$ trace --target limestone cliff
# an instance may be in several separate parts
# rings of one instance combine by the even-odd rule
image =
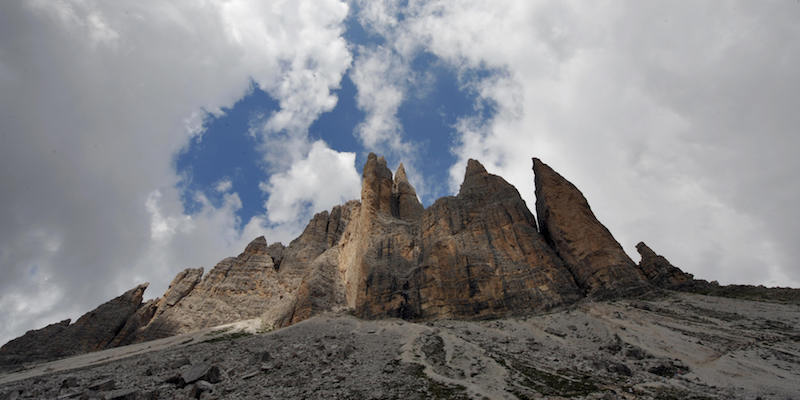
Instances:
[[[447,317],[468,318],[491,317],[515,313],[547,310],[552,307],[577,300],[580,296],[577,286],[562,261],[547,244],[536,228],[535,219],[514,187],[498,176],[489,174],[479,162],[469,159],[464,180],[457,196],[439,199],[425,212],[420,230],[421,236],[420,261],[411,277],[410,286],[416,290],[413,304],[417,315],[421,317]]]
[[[585,296],[613,297],[640,292],[652,286],[673,287],[685,276],[641,243],[642,263],[637,267],[594,215],[583,195],[577,188],[541,161],[533,159],[539,224],[516,189],[501,177],[489,173],[477,160],[469,160],[458,194],[441,198],[426,209],[420,202],[401,163],[393,175],[383,158],[370,153],[363,170],[361,198],[316,214],[300,235],[287,246],[277,243],[269,244],[264,236],[254,239],[239,256],[222,259],[204,275],[204,268],[188,268],[178,273],[162,297],[142,304],[143,284],[80,318],[74,325],[67,321],[28,333],[0,348],[0,364],[42,360],[154,339],[245,319],[260,318],[266,328],[288,326],[328,310],[349,310],[361,318],[400,317],[406,319],[460,318],[478,319],[537,312],[577,301]]]

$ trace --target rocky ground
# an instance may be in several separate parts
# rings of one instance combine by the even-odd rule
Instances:
[[[401,320],[362,320],[346,314],[324,314],[283,329],[265,333],[253,333],[259,326],[251,322],[93,353],[35,366],[0,377],[0,399],[29,398],[91,398],[124,399],[221,398],[465,399],[470,398],[509,399],[568,398],[591,399],[800,399],[800,306],[669,292],[648,298],[601,302],[585,301],[545,315],[480,321],[440,320],[417,324]]]

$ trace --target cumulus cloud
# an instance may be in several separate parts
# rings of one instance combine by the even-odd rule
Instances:
[[[355,153],[343,153],[332,150],[323,141],[315,141],[307,157],[293,164],[289,170],[272,175],[268,183],[263,183],[261,187],[266,192],[271,193],[266,204],[267,214],[270,222],[277,224],[293,223],[305,225],[314,210],[325,210],[349,200],[360,198],[361,178],[355,168]]]
[[[390,49],[379,47],[371,49],[362,47],[356,60],[350,75],[357,90],[356,99],[358,107],[366,113],[365,120],[358,125],[356,133],[367,150],[384,152],[399,156],[411,156],[413,147],[407,142],[403,140],[402,127],[397,116],[397,112],[405,97],[406,83],[409,74],[408,67],[401,57]]]
[[[800,79],[793,69],[800,59],[796,5],[789,3],[757,3],[695,4],[621,2],[601,4],[509,1],[491,2],[466,0],[412,2],[399,19],[389,1],[363,10],[374,32],[381,32],[399,54],[424,48],[459,69],[482,68],[500,72],[468,83],[498,110],[490,121],[467,117],[457,125],[460,133],[452,151],[460,159],[451,169],[451,189],[459,185],[467,158],[480,158],[491,172],[501,174],[518,187],[531,207],[534,201],[530,157],[539,156],[581,187],[597,213],[632,255],[636,241],[643,240],[682,267],[703,277],[722,281],[800,285],[800,272],[791,264],[800,254],[792,242],[797,235],[799,215],[789,202],[800,194],[796,174],[800,161],[789,153],[800,145],[797,134]]]
[[[288,170],[295,160],[306,160],[312,147],[304,132],[320,113],[331,109],[337,100],[333,93],[352,60],[341,33],[348,6],[340,1],[267,2],[240,0],[221,2],[50,1],[4,2],[0,6],[0,171],[0,255],[3,277],[0,283],[0,343],[33,328],[68,317],[73,318],[142,281],[151,281],[149,296],[159,296],[177,271],[187,266],[206,265],[237,252],[264,226],[246,221],[247,230],[238,232],[235,211],[242,205],[235,193],[226,190],[219,208],[201,199],[202,209],[195,215],[184,215],[176,185],[179,179],[172,166],[173,156],[195,135],[202,134],[206,112],[219,115],[247,92],[253,81],[280,103],[279,111],[266,117],[265,133],[285,135],[303,144],[275,170]]]
[[[215,186],[215,190],[220,193],[224,193],[229,191],[233,188],[233,184],[231,180],[227,178],[217,182]]]

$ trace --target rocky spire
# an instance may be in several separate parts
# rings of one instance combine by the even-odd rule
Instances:
[[[374,153],[370,153],[363,170],[361,199],[363,211],[370,212],[384,213],[391,215],[392,209],[392,193],[393,185],[392,174],[386,165],[386,160],[382,157],[377,157]]]
[[[266,239],[263,235],[256,238],[249,243],[246,247],[243,253],[252,254],[266,254],[267,250],[267,243]]]
[[[491,179],[489,174],[481,163],[473,159],[469,159],[467,165],[463,181],[459,191],[459,196],[477,196],[481,197],[492,193],[487,186],[491,184],[496,180]]]
[[[424,208],[417,197],[415,189],[408,181],[404,167],[401,162],[394,176],[393,189],[393,215],[404,220],[415,220],[421,217]]]
[[[583,194],[571,183],[537,158],[533,158],[533,169],[535,176],[536,209],[541,232],[568,266],[578,284],[587,294],[597,297],[606,297],[644,290],[648,285],[639,270],[605,226],[597,220]]]

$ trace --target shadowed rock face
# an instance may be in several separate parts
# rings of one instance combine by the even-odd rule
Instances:
[[[414,221],[420,218],[424,212],[424,208],[417,197],[415,189],[408,181],[403,164],[401,162],[394,176],[393,188],[392,191],[393,197],[392,201],[393,207],[392,215],[405,220]]]
[[[6,367],[34,361],[42,361],[104,349],[110,345],[119,331],[123,328],[130,316],[134,314],[141,305],[143,293],[149,284],[145,283],[138,286],[86,313],[71,325],[69,320],[65,320],[38,330],[29,331],[24,335],[9,342],[0,348],[0,367]]]
[[[640,269],[651,284],[661,288],[677,288],[688,284],[693,281],[693,275],[685,273],[678,268],[672,265],[667,259],[662,256],[658,255],[643,242],[639,242],[636,246],[637,250],[641,256],[641,260],[639,264]]]
[[[543,311],[576,301],[584,296],[611,297],[637,292],[649,286],[646,277],[657,284],[671,284],[680,279],[665,260],[646,249],[641,267],[637,267],[593,214],[580,190],[535,158],[534,167],[539,225],[516,189],[501,177],[489,173],[477,160],[469,160],[458,195],[441,198],[426,210],[419,201],[401,163],[394,176],[383,158],[370,153],[363,170],[361,198],[316,214],[299,237],[286,246],[257,237],[238,256],[225,258],[203,275],[203,268],[188,268],[178,274],[162,297],[142,304],[143,284],[82,317],[72,325],[67,321],[25,334],[0,349],[0,364],[48,359],[169,336],[246,319],[261,318],[265,328],[289,326],[328,310],[349,310],[363,318],[400,317],[406,319],[447,318],[478,319]],[[48,345],[52,337],[64,338],[56,345]]]
[[[597,220],[583,194],[571,183],[538,159],[533,158],[533,169],[535,176],[536,206],[541,232],[570,269],[577,283],[584,292],[593,297],[611,297],[645,290],[649,286],[639,270],[605,226]]]

